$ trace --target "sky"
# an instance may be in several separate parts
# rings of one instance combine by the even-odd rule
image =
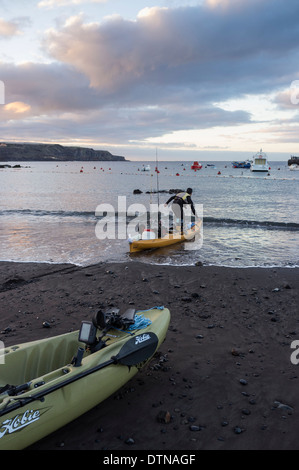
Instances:
[[[270,160],[287,160],[291,154],[299,155],[299,0],[13,0],[0,0],[0,142],[17,142],[57,143],[106,150],[130,160],[154,160],[158,150],[160,160],[232,160],[249,158],[262,148]]]

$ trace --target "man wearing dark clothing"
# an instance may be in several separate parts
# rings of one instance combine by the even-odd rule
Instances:
[[[192,193],[192,189],[188,187],[186,193],[182,192],[177,194],[169,198],[165,205],[166,207],[171,201],[172,203],[172,209],[174,213],[176,218],[180,220],[181,230],[181,234],[183,234],[184,214],[184,205],[188,204],[192,207],[191,208],[192,213],[196,216],[195,210],[193,202],[191,198]]]

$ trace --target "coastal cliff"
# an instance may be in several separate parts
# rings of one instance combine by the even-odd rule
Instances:
[[[57,144],[41,144],[19,143],[4,143],[0,143],[0,161],[8,162],[9,161],[126,161],[124,157],[113,155],[109,152],[104,150],[95,150],[91,148],[64,146]]]

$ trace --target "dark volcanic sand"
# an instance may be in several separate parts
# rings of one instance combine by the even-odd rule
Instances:
[[[96,265],[82,268],[69,265],[58,265],[27,263],[0,263],[0,339],[6,346],[59,334],[79,329],[81,320],[89,319],[97,308],[114,305],[124,309],[132,306],[139,310],[161,305],[170,309],[171,321],[166,340],[151,363],[115,394],[92,410],[34,445],[29,449],[136,450],[149,450],[268,449],[298,449],[299,419],[298,366],[291,364],[291,342],[299,339],[298,309],[299,299],[299,269],[253,268],[243,269],[196,266],[189,267],[157,266],[130,261],[126,263]],[[43,322],[49,322],[50,328],[43,327]]]

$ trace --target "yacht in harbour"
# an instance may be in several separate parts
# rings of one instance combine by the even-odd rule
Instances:
[[[268,172],[269,170],[268,156],[260,149],[260,151],[255,154],[252,158],[252,160],[250,168],[251,171],[260,172]]]

